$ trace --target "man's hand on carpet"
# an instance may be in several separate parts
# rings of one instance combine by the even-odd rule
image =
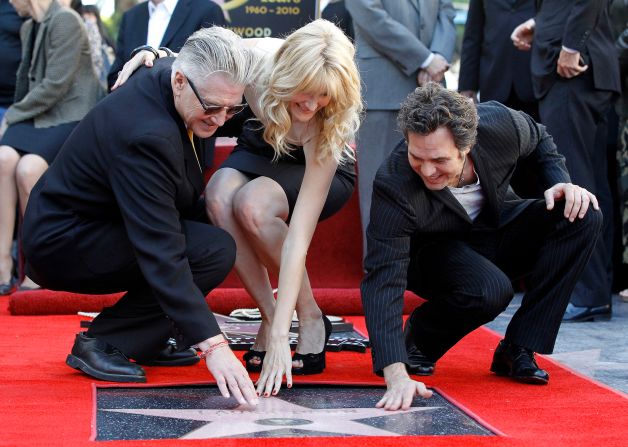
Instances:
[[[382,398],[376,405],[377,408],[383,408],[387,410],[406,410],[410,408],[413,400],[416,395],[426,398],[432,397],[432,391],[427,389],[423,383],[412,380],[407,373],[405,364],[401,363],[395,363],[383,368],[384,375],[387,386],[387,390]]]
[[[223,397],[227,398],[231,395],[242,405],[248,404],[254,406],[258,404],[258,398],[254,386],[243,365],[233,353],[226,343],[224,345],[219,341],[213,341],[209,347],[209,353],[206,358],[206,364],[208,369],[214,377],[217,383],[219,389]],[[199,347],[204,350],[208,348],[199,344]],[[219,335],[220,338],[224,341],[223,335]],[[211,346],[215,347],[213,350]]]
[[[277,394],[280,389],[283,376],[285,374],[288,389],[292,387],[292,357],[287,335],[284,337],[273,337],[272,334],[267,345],[267,350],[260,376],[256,384],[258,395],[266,397]]]

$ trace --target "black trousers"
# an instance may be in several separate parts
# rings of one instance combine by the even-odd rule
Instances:
[[[89,251],[81,250],[72,245],[55,251],[57,259],[40,260],[33,256],[33,260],[29,259],[28,271],[36,282],[50,289],[93,294],[103,294],[127,291],[112,307],[106,308],[94,319],[87,333],[104,340],[121,350],[126,355],[136,360],[148,360],[154,358],[166,345],[168,338],[176,336],[177,329],[173,322],[166,316],[154,295],[136,260],[133,248],[122,225],[107,224],[94,227],[93,231],[102,232],[98,247],[92,247]],[[186,242],[186,253],[194,282],[205,295],[222,282],[231,269],[235,259],[235,244],[231,236],[223,230],[205,223],[183,220],[182,227]],[[102,271],[95,272],[94,265],[103,264]],[[107,259],[101,259],[105,251]],[[178,346],[181,350],[187,346]]]
[[[466,335],[483,324],[491,321],[505,309],[513,298],[512,279],[527,276],[528,289],[523,298],[522,305],[512,318],[505,336],[506,340],[540,353],[552,353],[561,320],[572,291],[590,255],[602,225],[602,213],[591,209],[584,218],[571,223],[563,217],[564,202],[558,202],[553,211],[547,211],[544,200],[536,200],[517,217],[503,228],[495,229],[477,224],[470,233],[458,237],[440,238],[424,244],[415,252],[409,269],[408,288],[428,300],[413,312],[413,337],[418,348],[429,358],[436,361]]]
[[[565,156],[567,166],[572,182],[587,189],[596,195],[605,218],[603,230],[589,262],[574,290],[571,301],[576,306],[598,306],[611,304],[613,229],[613,206],[607,166],[607,113],[612,104],[613,92],[595,89],[591,68],[581,75],[571,79],[559,78],[546,95],[539,102],[540,118],[557,145],[558,152]]]

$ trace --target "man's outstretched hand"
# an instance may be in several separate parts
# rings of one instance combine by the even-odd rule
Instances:
[[[409,409],[415,396],[418,395],[427,399],[433,395],[432,391],[427,389],[423,383],[412,380],[409,376],[403,363],[395,363],[385,367],[383,371],[387,386],[387,390],[382,398],[376,405],[377,408],[383,408],[391,411],[400,409],[405,410]]]

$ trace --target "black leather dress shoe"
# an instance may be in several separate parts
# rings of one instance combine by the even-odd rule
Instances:
[[[412,335],[412,319],[414,313],[407,319],[404,330],[405,345],[408,357],[408,364],[405,366],[409,374],[425,376],[434,375],[435,363],[425,356],[417,347],[414,342]]]
[[[71,352],[66,359],[66,364],[87,374],[98,379],[102,380],[118,382],[146,382],[145,373],[141,366],[131,362],[122,352],[105,342],[96,338],[89,337],[84,333],[80,333],[76,335],[75,342]]]
[[[496,348],[490,370],[498,375],[508,376],[518,381],[533,384],[547,384],[549,381],[549,374],[544,370],[539,368],[535,360],[535,355],[533,351],[501,340]]]
[[[199,362],[200,358],[194,349],[190,348],[182,351],[177,351],[176,347],[171,344],[167,344],[167,346],[153,359],[149,361],[138,361],[137,363],[147,366],[186,366],[193,365]]]
[[[612,307],[610,304],[601,306],[587,307],[576,306],[569,302],[562,320],[564,322],[581,322],[601,320],[610,320],[612,312]]]

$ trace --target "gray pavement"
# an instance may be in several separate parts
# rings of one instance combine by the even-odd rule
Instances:
[[[622,392],[628,393],[628,303],[621,300],[617,294],[613,298],[613,315],[610,321],[598,322],[566,323],[562,324],[553,354],[549,357],[582,374]],[[486,326],[502,334],[515,311],[520,307],[522,294],[517,294],[509,307],[492,322]]]

